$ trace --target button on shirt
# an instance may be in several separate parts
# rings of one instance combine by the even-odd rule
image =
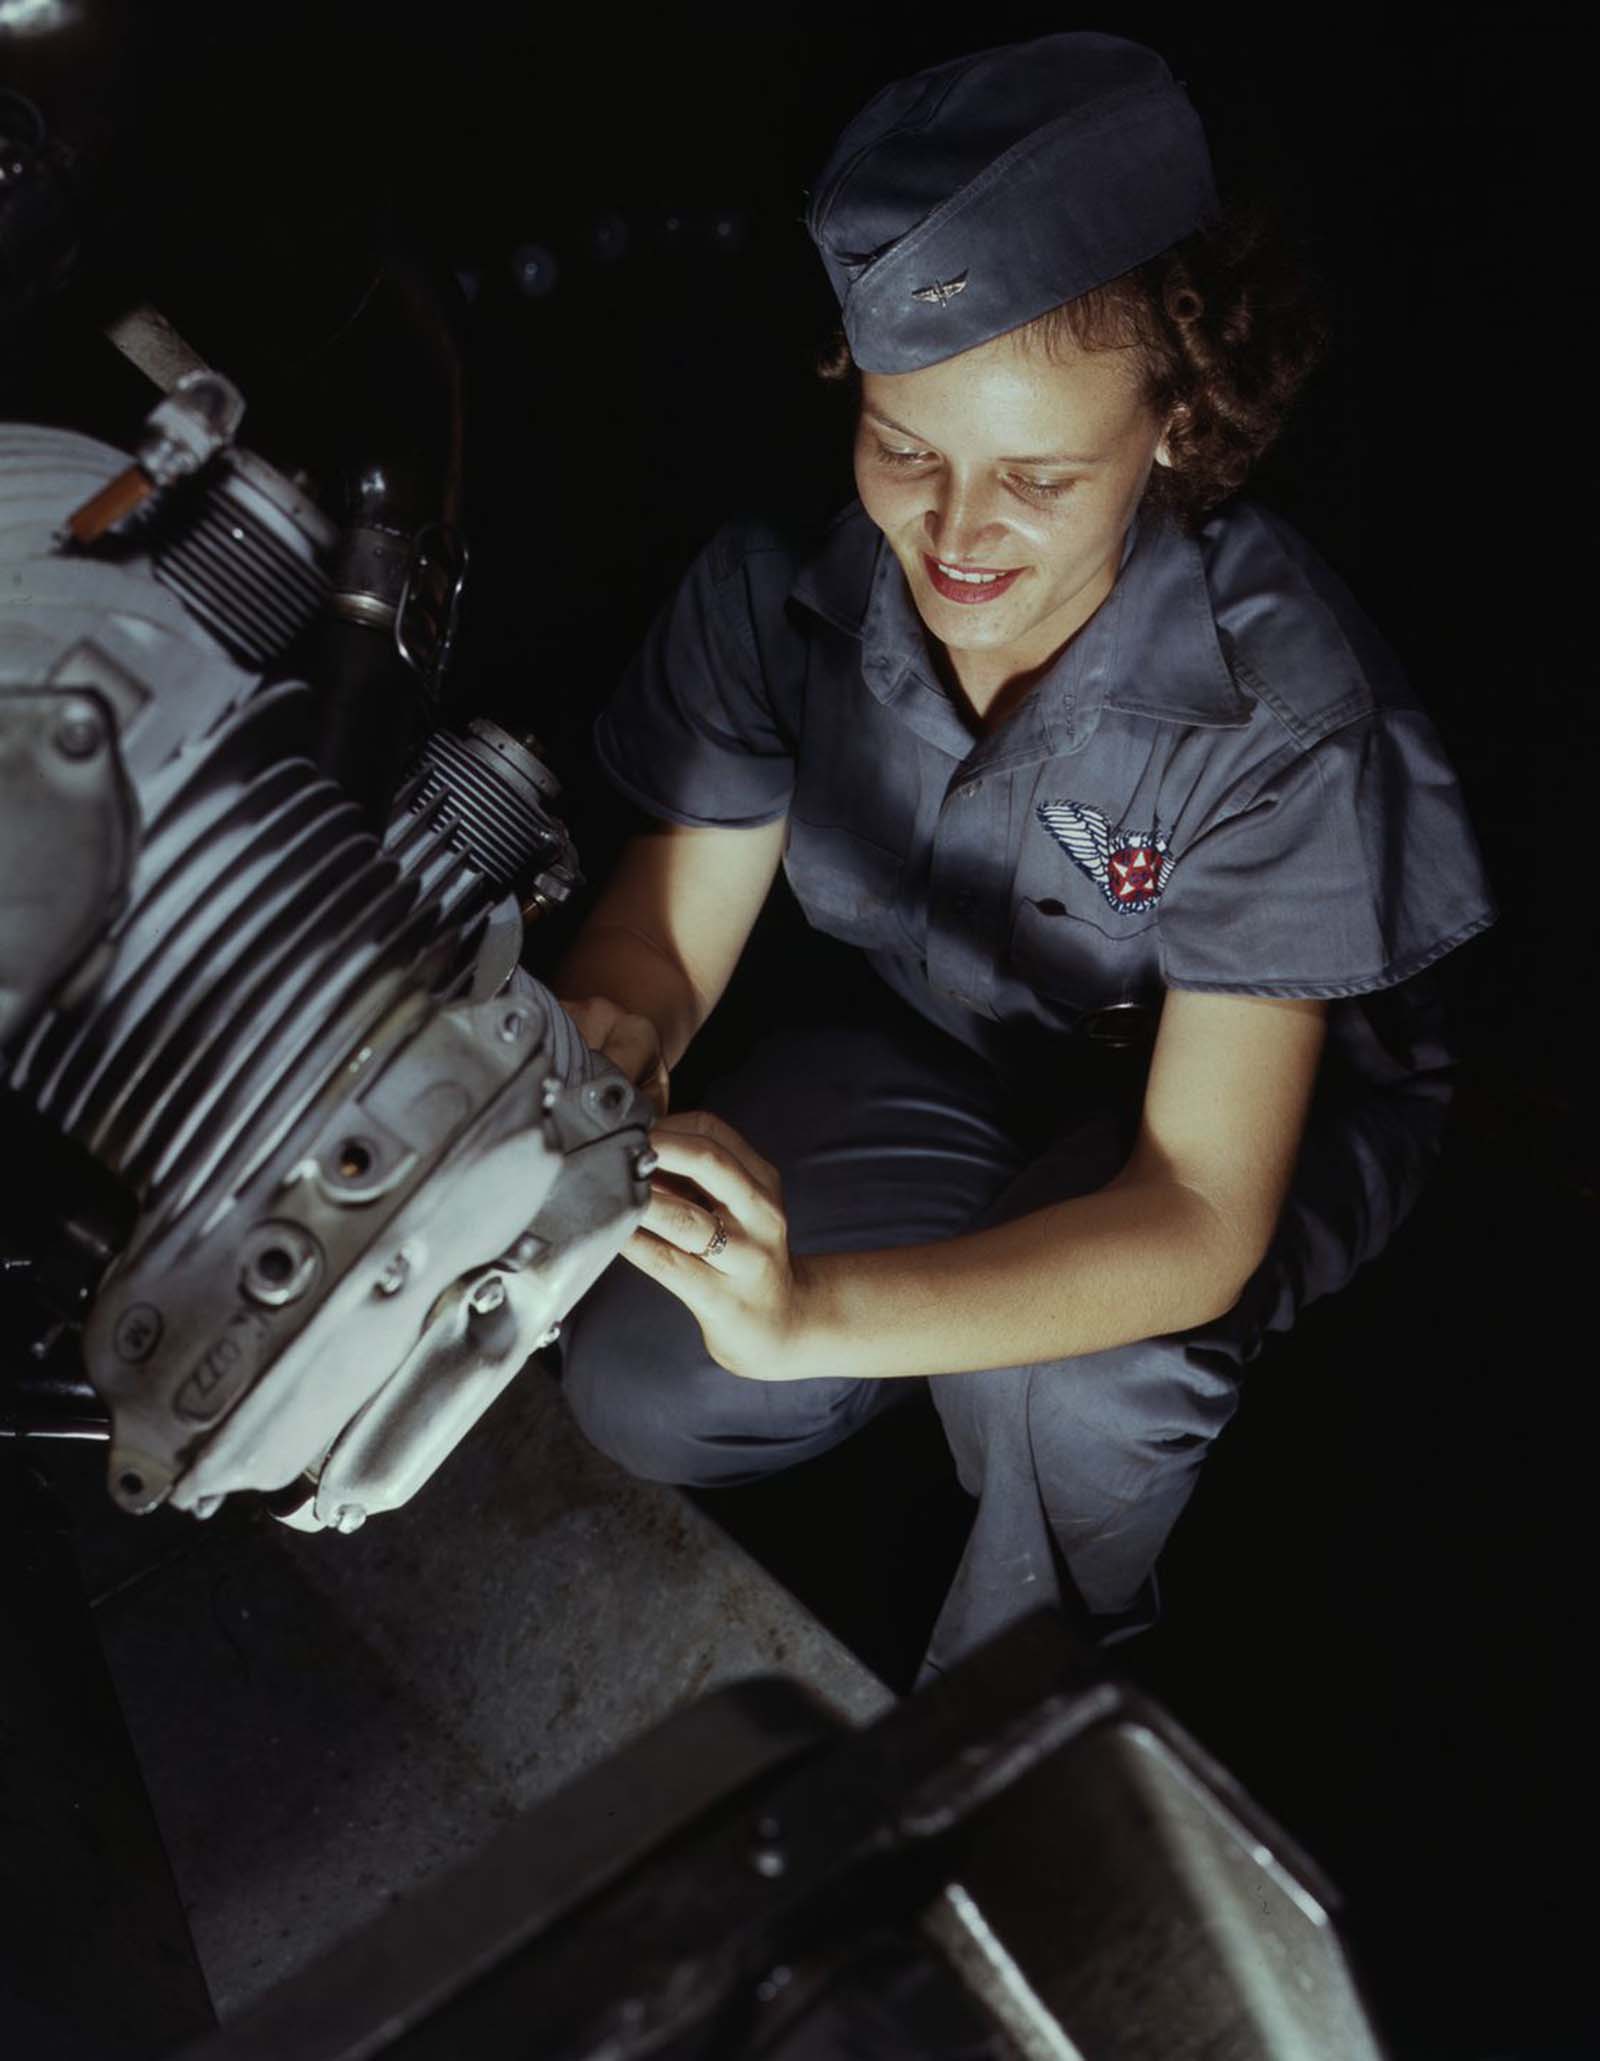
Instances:
[[[1166,987],[1329,1000],[1332,1044],[1376,1078],[1413,1066],[1350,1000],[1399,988],[1495,918],[1479,853],[1441,743],[1389,650],[1342,583],[1287,523],[1252,502],[1231,502],[1191,539],[1167,518],[1144,511],[1130,526],[1112,592],[1010,714],[985,734],[940,682],[900,565],[857,503],[806,553],[756,525],[731,525],[698,557],[596,726],[597,751],[615,783],[654,815],[692,825],[755,825],[788,813],[785,872],[811,924],[868,951],[884,979],[924,1015],[1004,1066],[1133,1003],[1156,1011]]]

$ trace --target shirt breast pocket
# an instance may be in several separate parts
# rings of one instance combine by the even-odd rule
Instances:
[[[1100,1011],[1129,1003],[1157,1006],[1161,995],[1153,911],[1142,918],[1124,919],[1108,911],[1112,921],[1125,926],[1115,931],[1071,913],[1059,899],[1051,897],[1024,900],[1015,907],[1007,961],[1014,977],[1055,1006],[1072,1014]]]
[[[903,866],[902,856],[841,827],[808,822],[791,814],[784,863],[788,880],[809,922],[817,929],[844,941],[872,948],[904,948],[907,941],[898,915]]]

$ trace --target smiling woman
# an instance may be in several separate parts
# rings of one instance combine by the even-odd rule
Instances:
[[[1013,695],[1062,648],[1111,592],[1126,530],[1154,465],[1170,465],[1166,424],[1147,407],[1135,369],[1122,354],[1087,352],[1075,344],[1059,354],[1007,335],[915,372],[863,375],[854,469],[861,504],[900,562],[915,606],[974,712],[983,717],[1010,688]]]
[[[812,190],[807,221],[842,310],[834,372],[857,380],[856,498],[818,541],[735,524],[697,558],[595,730],[602,763],[657,826],[631,845],[556,980],[583,1028],[657,1088],[717,1003],[780,865],[811,924],[869,955],[880,999],[815,1031],[778,1031],[694,1110],[659,1123],[660,1190],[624,1258],[575,1315],[565,1352],[567,1396],[590,1438],[640,1474],[704,1486],[750,1480],[827,1448],[923,1377],[978,1512],[925,1662],[934,1673],[1026,1611],[1051,1603],[1098,1635],[1152,1620],[1154,1562],[1264,1338],[1378,1252],[1416,1195],[1449,1093],[1449,1063],[1427,970],[1493,918],[1476,849],[1436,734],[1356,601],[1288,524],[1236,493],[1316,355],[1320,328],[1279,247],[1220,210],[1194,109],[1156,53],[1110,36],[1066,34],[959,58],[884,89],[845,130]]]
[[[818,365],[822,378],[850,384],[859,409],[854,468],[861,502],[900,560],[921,616],[949,657],[946,673],[980,715],[1004,708],[1106,599],[1132,512],[1167,513],[1190,535],[1239,485],[1282,430],[1295,395],[1326,351],[1327,331],[1318,294],[1281,228],[1258,203],[1195,231],[1172,250],[951,359],[905,374],[861,373],[842,329]],[[984,615],[954,616],[982,603]]]

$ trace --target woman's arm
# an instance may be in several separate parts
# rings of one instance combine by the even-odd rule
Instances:
[[[783,850],[785,819],[753,828],[692,828],[664,823],[631,840],[550,984],[589,1041],[647,1089],[658,1074],[659,1101],[665,1105],[665,1069],[675,1065],[720,998],[772,884]]]
[[[730,1128],[698,1112],[669,1122],[654,1138],[664,1171],[696,1183],[728,1227],[729,1244],[712,1259],[700,1258],[715,1228],[712,1210],[663,1192],[624,1251],[696,1312],[713,1356],[733,1371],[756,1378],[883,1377],[966,1371],[1075,1356],[1204,1324],[1229,1310],[1266,1253],[1292,1175],[1323,1044],[1324,1004],[1170,991],[1166,999],[1136,1144],[1126,1168],[1102,1190],[1035,1211],[1004,1225],[920,1247],[790,1259],[776,1175]]]

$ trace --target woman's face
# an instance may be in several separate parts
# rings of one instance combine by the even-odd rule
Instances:
[[[864,373],[854,466],[861,500],[899,559],[923,622],[955,658],[958,675],[995,685],[1045,665],[1111,592],[1127,527],[1154,462],[1168,463],[1161,425],[1140,397],[1134,353],[1112,350],[1048,358],[1036,344],[1003,336],[933,366],[905,374]]]

